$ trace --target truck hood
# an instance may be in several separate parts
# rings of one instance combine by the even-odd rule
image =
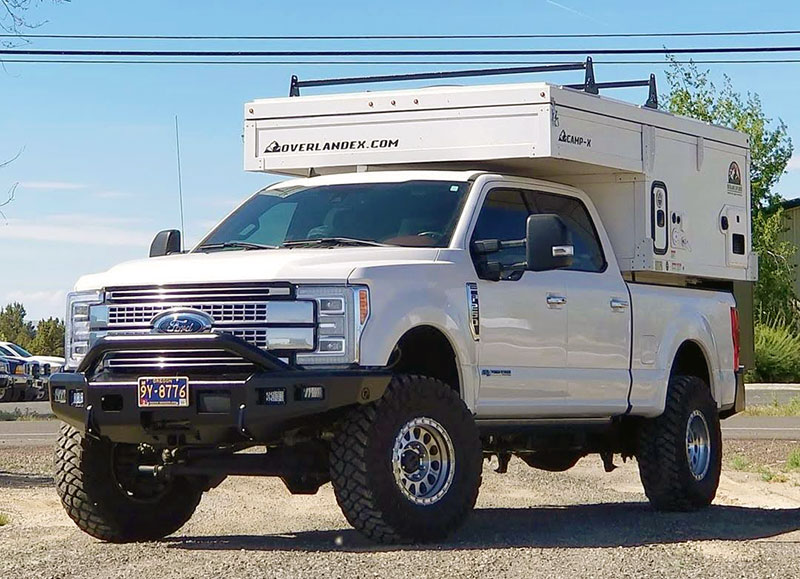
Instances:
[[[317,249],[302,248],[267,250],[244,250],[181,254],[133,261],[120,264],[103,273],[82,276],[76,285],[75,290],[92,290],[115,286],[252,281],[285,281],[297,283],[344,283],[358,268],[385,265],[431,264],[435,261],[440,250],[435,248],[383,247],[337,247]]]

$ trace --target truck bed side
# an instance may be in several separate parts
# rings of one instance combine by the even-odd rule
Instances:
[[[730,309],[736,305],[732,294],[725,292],[629,283],[633,309],[632,383],[629,399],[632,415],[656,416],[662,413],[665,405],[666,387],[678,349],[688,341],[698,346],[707,364],[712,395],[720,408],[734,402],[736,383]]]

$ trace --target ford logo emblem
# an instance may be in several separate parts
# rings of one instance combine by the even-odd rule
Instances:
[[[213,324],[213,318],[204,312],[197,310],[187,310],[170,310],[160,313],[152,319],[153,332],[158,333],[176,334],[210,332]]]

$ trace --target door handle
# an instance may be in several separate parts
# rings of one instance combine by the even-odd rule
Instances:
[[[612,310],[619,311],[626,310],[629,306],[629,302],[625,300],[617,298],[612,298],[610,301],[610,306]]]
[[[546,299],[548,307],[553,308],[557,308],[565,305],[567,301],[566,297],[558,295],[548,294]]]

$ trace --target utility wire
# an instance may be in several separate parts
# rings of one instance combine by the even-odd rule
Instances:
[[[526,61],[515,60],[493,61],[471,61],[455,60],[439,61],[389,60],[375,61],[353,60],[284,60],[278,61],[242,60],[186,60],[78,59],[0,59],[0,63],[49,64],[107,64],[111,65],[122,64],[145,65],[236,65],[259,66],[312,65],[353,65],[376,66],[397,65],[401,66],[470,65],[534,65],[563,64],[564,61]],[[789,64],[800,63],[800,59],[723,59],[695,60],[674,60],[678,64]],[[594,60],[594,66],[607,65],[664,65],[670,62],[662,60],[629,60],[601,61]]]
[[[800,30],[757,30],[753,31],[715,31],[644,33],[608,33],[536,34],[445,34],[437,35],[411,34],[405,35],[401,34],[353,35],[157,35],[73,34],[46,34],[40,33],[0,34],[0,38],[59,39],[110,40],[271,40],[275,41],[314,40],[429,40],[472,39],[477,40],[490,39],[557,39],[600,38],[658,38],[681,37],[723,37],[793,35],[800,34]]]
[[[425,56],[429,57],[444,56],[538,56],[602,54],[611,55],[678,54],[711,54],[800,52],[800,46],[762,46],[758,47],[692,47],[670,48],[607,48],[585,49],[514,49],[492,50],[307,50],[289,51],[285,50],[249,51],[214,51],[196,50],[176,51],[154,50],[76,50],[54,49],[0,49],[0,54],[24,56],[85,56],[134,57],[342,57],[365,56]]]

